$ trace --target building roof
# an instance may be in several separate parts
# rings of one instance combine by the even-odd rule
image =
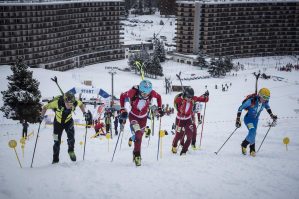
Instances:
[[[297,2],[298,4],[298,0],[189,0],[191,1],[186,0],[182,0],[182,1],[179,0],[175,3],[192,4],[196,3],[209,4],[227,4],[244,3],[276,3]]]
[[[0,5],[16,5],[33,4],[40,4],[58,4],[75,3],[94,2],[124,2],[124,0],[0,0]]]

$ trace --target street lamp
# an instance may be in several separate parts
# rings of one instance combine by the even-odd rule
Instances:
[[[112,108],[114,103],[114,98],[113,100],[114,94],[114,76],[116,73],[116,71],[115,70],[119,68],[117,67],[105,67],[105,69],[109,69],[109,72],[107,73],[111,74],[111,99],[110,104],[111,112],[113,112]],[[111,122],[111,140],[113,135],[113,131],[112,124],[113,122]]]
[[[112,109],[113,104],[114,90],[114,76],[116,73],[116,71],[115,70],[119,68],[117,67],[105,67],[105,69],[109,69],[109,72],[107,73],[111,74],[111,97],[110,106]]]

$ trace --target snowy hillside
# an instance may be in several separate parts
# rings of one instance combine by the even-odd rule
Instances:
[[[116,137],[109,141],[104,137],[93,139],[94,129],[87,129],[86,160],[82,161],[83,147],[80,142],[84,141],[85,127],[75,126],[76,136],[75,150],[78,162],[72,163],[67,154],[66,134],[63,133],[59,164],[52,165],[52,126],[42,124],[39,135],[33,167],[30,167],[38,125],[29,124],[29,132],[35,132],[26,143],[23,156],[19,141],[21,136],[21,125],[1,117],[0,122],[0,198],[4,199],[77,198],[95,199],[102,198],[192,198],[196,199],[200,198],[215,199],[221,198],[250,199],[254,198],[273,199],[287,198],[292,199],[298,198],[299,190],[299,160],[298,156],[299,146],[298,121],[299,97],[299,71],[287,72],[282,72],[275,69],[276,59],[255,58],[250,59],[234,60],[244,65],[247,70],[236,72],[224,78],[183,81],[183,85],[189,85],[194,88],[196,95],[202,95],[206,90],[205,85],[210,93],[210,100],[207,105],[201,150],[194,151],[190,148],[186,156],[173,155],[170,150],[173,137],[172,133],[162,138],[162,157],[156,160],[158,138],[157,133],[149,140],[143,137],[142,148],[142,166],[137,168],[132,161],[132,149],[127,144],[130,133],[128,125],[126,125],[121,149],[117,149],[113,163],[111,159],[116,141]],[[260,70],[268,75],[282,77],[282,82],[273,77],[269,80],[260,79],[258,88],[265,87],[270,88],[271,94],[270,105],[273,111],[279,118],[277,126],[271,129],[260,151],[255,158],[241,155],[240,144],[247,134],[247,130],[244,124],[236,132],[216,156],[215,153],[235,128],[235,120],[237,109],[246,95],[254,92],[255,77],[251,74]],[[94,65],[65,72],[57,72],[40,69],[32,69],[34,77],[40,82],[40,89],[43,97],[50,97],[58,95],[59,91],[50,78],[56,76],[63,90],[66,91],[76,86],[82,86],[81,82],[85,80],[91,80],[94,86],[111,92],[111,78],[104,66],[126,67],[126,60],[112,62]],[[206,71],[195,67],[170,61],[163,64],[164,75],[171,78],[173,85],[180,85],[179,81],[174,77],[181,70],[183,77],[208,75]],[[140,77],[130,72],[116,71],[114,92],[117,96],[140,82]],[[176,93],[165,95],[164,78],[152,80],[154,89],[161,94],[163,103],[173,106],[173,99]],[[261,115],[257,133],[257,146],[259,146],[268,128],[267,124],[270,118],[265,110]],[[11,74],[10,67],[0,67],[0,91],[6,90],[7,86],[6,77]],[[162,117],[162,129],[170,132],[176,115]],[[8,147],[8,142],[11,138],[18,141],[17,151],[23,168],[21,169],[17,161],[14,150]],[[284,137],[290,137],[288,152],[282,141]],[[228,84],[228,91],[222,92],[220,88],[222,84]],[[294,60],[286,58],[279,61],[281,65]],[[83,118],[82,114],[78,108],[75,118]],[[155,124],[155,132],[160,128],[156,119]],[[198,145],[201,129],[201,125],[198,129]],[[1,95],[0,106],[3,104]],[[51,110],[46,113],[51,115]]]

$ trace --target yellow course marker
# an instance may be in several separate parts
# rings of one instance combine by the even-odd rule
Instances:
[[[15,152],[17,159],[21,168],[22,168],[18,155],[15,148],[16,148],[17,144],[16,140],[10,140],[8,144],[10,148],[13,148]]]
[[[286,146],[286,150],[288,150],[287,144],[288,145],[290,141],[291,140],[287,137],[286,136],[283,140],[283,142]]]

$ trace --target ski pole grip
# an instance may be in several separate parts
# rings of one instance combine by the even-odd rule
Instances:
[[[56,83],[57,83],[57,77],[56,76],[53,78],[50,79]]]

